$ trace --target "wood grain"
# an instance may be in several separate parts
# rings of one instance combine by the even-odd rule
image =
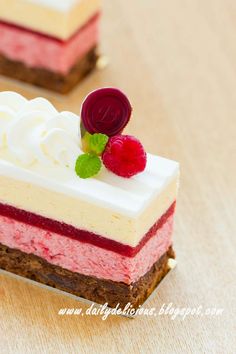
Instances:
[[[67,97],[61,97],[1,79],[0,90],[14,89],[31,98],[41,94],[52,100],[58,109],[79,111],[82,98],[91,90],[99,86],[112,85],[120,87],[129,95],[134,107],[134,115],[127,131],[141,138],[148,151],[181,161],[182,176],[175,228],[175,246],[178,258],[178,268],[162,286],[150,305],[158,308],[171,302],[177,307],[197,306],[225,308],[221,317],[189,317],[184,320],[171,320],[169,316],[162,316],[132,320],[115,317],[103,321],[98,317],[59,317],[57,313],[60,307],[71,308],[81,306],[74,301],[2,276],[0,278],[0,353],[8,353],[172,353],[235,353],[236,344],[235,337],[235,277],[236,262],[235,252],[236,150],[236,3],[231,0],[184,0],[180,1],[172,0],[161,1],[151,0],[105,0],[102,35],[102,51],[110,57],[111,64],[105,69],[92,75],[75,91]]]

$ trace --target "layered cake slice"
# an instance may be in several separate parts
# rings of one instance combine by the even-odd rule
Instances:
[[[0,74],[24,81],[39,86],[62,93],[67,93],[85,76],[95,67],[97,60],[97,55],[96,50],[99,39],[100,0],[9,0],[0,2]]]
[[[58,112],[46,99],[38,98],[29,101],[14,92],[0,92],[0,268],[101,304],[107,303],[112,307],[119,306],[124,307],[130,302],[135,309],[146,300],[161,280],[168,273],[170,259],[174,258],[172,243],[173,222],[178,185],[179,171],[179,163],[157,156],[147,154],[139,140],[132,136],[121,134],[131,115],[131,106],[125,95],[117,89],[105,88],[92,92],[84,101],[81,112],[81,118],[70,112]]]

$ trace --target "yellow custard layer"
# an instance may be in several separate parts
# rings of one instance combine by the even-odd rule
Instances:
[[[78,1],[70,0],[47,0],[8,0],[6,1],[0,1],[0,20],[24,27],[48,35],[64,40],[68,39],[94,15],[100,11],[101,7],[101,0],[82,0]]]

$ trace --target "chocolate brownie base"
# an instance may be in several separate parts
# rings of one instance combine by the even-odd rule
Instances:
[[[76,273],[51,264],[39,257],[31,254],[27,254],[15,249],[11,249],[1,244],[0,245],[0,268],[13,273],[41,283],[70,293],[80,297],[82,297],[100,304],[108,303],[110,307],[114,307],[119,303],[121,308],[125,307],[127,303],[131,303],[134,308],[138,308],[150,295],[162,279],[169,271],[168,259],[176,257],[172,247],[157,261],[147,273],[136,282],[130,285],[124,283],[101,279]]]
[[[91,50],[81,59],[74,66],[67,75],[65,75],[45,69],[41,68],[32,68],[27,66],[23,63],[18,61],[13,61],[0,54],[0,75],[8,76],[8,77],[22,81],[41,87],[58,92],[58,93],[65,94],[74,88],[77,84],[80,81],[95,68],[98,57],[96,47]]]

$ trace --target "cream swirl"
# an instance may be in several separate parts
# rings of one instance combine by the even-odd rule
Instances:
[[[78,128],[80,123],[78,116],[70,112],[58,112],[50,102],[43,98],[38,98],[28,101],[20,95],[13,92],[2,92],[0,95],[0,150],[6,150],[22,164],[28,166],[37,162],[45,164],[56,164],[65,167],[73,168],[77,157],[82,153],[80,148],[81,136]]]

